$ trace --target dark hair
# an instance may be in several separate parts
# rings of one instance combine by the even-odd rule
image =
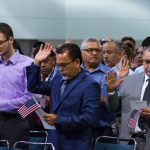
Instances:
[[[12,29],[8,24],[4,23],[0,23],[0,33],[3,33],[6,39],[9,39],[9,37],[13,37],[13,33]]]
[[[132,37],[125,36],[127,37],[124,37],[120,40],[123,42],[128,40],[131,41],[135,46],[136,42]]]
[[[124,52],[127,56],[128,59],[131,59],[133,57],[134,53],[129,46],[126,45],[122,43],[121,48],[123,52],[124,50]]]
[[[69,57],[73,60],[78,59],[80,59],[80,65],[82,62],[82,56],[81,51],[78,45],[73,43],[67,43],[65,44],[64,44],[57,49],[56,48],[56,53],[59,54],[63,54],[64,52],[68,52]]]
[[[144,47],[146,47],[150,46],[150,36],[146,37],[142,42],[142,46]]]
[[[20,44],[15,40],[14,39],[13,44],[14,49],[18,50],[20,54],[24,55],[24,53],[22,52]]]
[[[37,45],[39,46],[35,47],[35,49],[33,53],[33,54],[34,59],[39,50],[41,45]],[[52,57],[55,57],[57,55],[52,51],[50,55],[48,56]],[[45,43],[43,42],[40,43],[44,45],[42,46],[45,46]]]
[[[44,42],[40,41],[36,41],[33,45],[32,47],[35,48],[40,47],[41,44],[46,44]]]

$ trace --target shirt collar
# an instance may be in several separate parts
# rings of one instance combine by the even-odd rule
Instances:
[[[147,82],[148,79],[150,79],[145,73],[145,77],[144,82]]]
[[[10,62],[13,64],[16,64],[18,60],[20,55],[18,51],[16,51],[9,59],[7,63]],[[3,63],[2,57],[0,57],[0,63]]]
[[[110,68],[106,66],[101,63],[91,72],[93,72],[100,71],[104,73],[106,73],[112,68]],[[83,63],[81,64],[81,68],[87,71],[88,71],[85,67]]]

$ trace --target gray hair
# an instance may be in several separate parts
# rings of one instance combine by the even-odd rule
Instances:
[[[85,48],[86,43],[91,42],[97,43],[97,46],[98,44],[100,48],[100,44],[99,40],[98,40],[94,38],[85,38],[81,43],[80,47],[81,51]]]

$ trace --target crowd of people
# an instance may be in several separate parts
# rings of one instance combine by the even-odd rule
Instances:
[[[21,106],[34,97],[39,103],[45,112],[43,117],[48,124],[56,127],[56,130],[48,130],[48,138],[47,142],[53,143],[56,150],[92,150],[96,139],[100,136],[107,136],[123,138],[133,138],[138,142],[136,150],[143,150],[147,148],[148,139],[146,135],[150,133],[150,110],[149,106],[150,100],[150,36],[144,39],[139,47],[137,47],[135,39],[127,36],[122,38],[119,42],[109,38],[98,40],[92,37],[86,38],[81,42],[80,46],[69,40],[55,48],[50,43],[46,43],[39,41],[34,44],[31,57],[24,56],[18,44],[14,38],[12,28],[6,23],[0,23],[0,81],[1,85],[0,92],[0,139],[4,139],[9,141],[11,150],[14,143],[21,140],[29,141],[29,131],[34,130],[45,130],[36,113],[32,113],[25,119],[21,118],[17,111]],[[127,125],[132,111],[131,102],[141,102],[146,101],[146,105],[139,108],[140,113],[139,117],[136,121],[136,126],[132,129]],[[144,128],[141,128],[141,119]]]

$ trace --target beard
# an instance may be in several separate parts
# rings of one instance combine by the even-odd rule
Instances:
[[[69,77],[67,76],[62,76],[63,80],[69,80]]]

